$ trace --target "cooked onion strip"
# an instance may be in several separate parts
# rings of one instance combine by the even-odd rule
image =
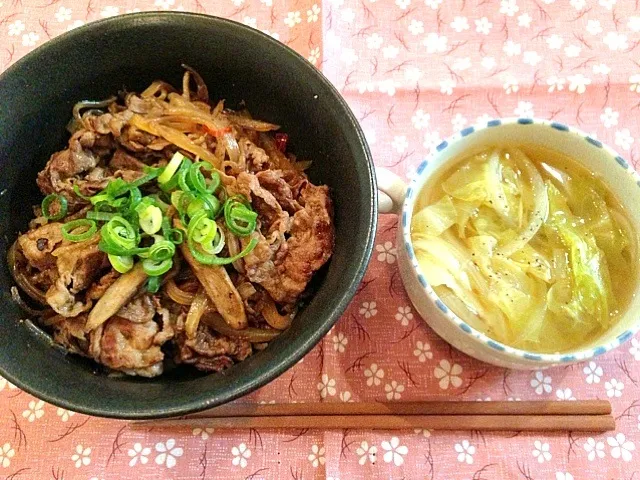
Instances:
[[[175,88],[171,85],[166,82],[162,81],[155,81],[140,94],[140,98],[148,98],[155,97],[160,100],[164,100],[169,93],[175,92]],[[161,93],[158,95],[156,94]]]
[[[265,303],[261,313],[262,313],[267,323],[273,328],[279,330],[284,330],[288,328],[291,324],[294,315],[281,315],[278,311],[272,299],[269,298]]]
[[[183,290],[178,287],[173,279],[169,279],[165,285],[165,293],[175,302],[182,305],[191,305],[194,300],[195,294],[188,292]]]
[[[196,96],[199,101],[209,103],[209,95],[207,86],[200,74],[195,70],[191,67],[183,63],[182,66],[187,71],[184,76],[184,78],[189,78],[189,74],[193,79],[195,83],[197,88],[196,92]],[[186,91],[189,92],[189,83],[187,79],[186,86]],[[186,83],[183,80],[183,90]]]
[[[538,231],[549,215],[549,204],[545,186],[541,176],[535,167],[527,157],[520,150],[514,150],[515,161],[519,165],[529,178],[532,183],[532,191],[534,206],[530,214],[529,221],[515,239],[499,249],[500,253],[509,256],[520,249],[529,242]]]
[[[612,209],[610,213],[614,220],[620,228],[624,233],[629,242],[628,248],[629,252],[630,260],[630,265],[634,266],[638,265],[638,246],[635,240],[635,234],[633,228],[630,223],[626,216],[619,212],[618,210]]]
[[[260,132],[267,132],[277,130],[281,127],[280,126],[272,123],[257,120],[233,113],[226,113],[227,118],[234,124],[240,127],[245,129],[252,130]]]
[[[219,333],[234,338],[241,338],[253,343],[258,343],[269,342],[278,336],[281,332],[277,330],[271,330],[249,327],[240,330],[232,329],[217,312],[207,312],[202,316],[201,321],[208,326],[212,328]]]
[[[236,256],[242,251],[241,247],[240,242],[237,236],[227,230],[225,237],[226,237],[226,244],[229,250],[230,256]],[[240,259],[232,263],[235,270],[242,274],[246,273],[245,272],[244,265],[244,260]]]
[[[73,112],[73,118],[78,122],[82,123],[81,110],[88,108],[99,109],[107,107],[118,99],[116,96],[112,96],[102,101],[89,101],[89,100],[78,102],[74,105],[72,112]]]
[[[31,283],[19,267],[17,260],[17,239],[9,249],[7,255],[7,262],[11,273],[17,285],[31,298],[35,301],[44,305],[47,304],[45,293],[40,290]]]
[[[149,121],[136,114],[130,120],[130,124],[141,130],[156,136],[161,137],[182,149],[191,153],[212,164],[214,167],[219,169],[221,166],[219,160],[211,153],[202,147],[197,145],[183,133],[173,128],[161,125],[156,121]]]
[[[209,299],[202,289],[200,289],[193,299],[185,321],[185,332],[187,337],[191,339],[195,337],[201,317],[205,313],[209,306]]]

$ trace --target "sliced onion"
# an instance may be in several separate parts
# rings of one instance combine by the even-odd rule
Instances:
[[[511,216],[510,207],[503,187],[502,168],[498,151],[494,151],[489,157],[487,164],[487,195],[490,202],[491,206],[507,224],[511,224]]]
[[[188,338],[195,338],[199,323],[203,315],[209,307],[209,301],[207,296],[201,288],[195,296],[191,305],[185,321],[185,332]]]
[[[254,295],[257,291],[253,284],[250,282],[246,281],[241,283],[236,286],[238,292],[243,300],[247,299]]]
[[[260,137],[260,145],[269,156],[272,161],[276,164],[276,168],[283,170],[289,170],[300,171],[301,169],[295,167],[295,166],[277,147],[275,141],[272,136],[261,132]]]
[[[226,322],[217,312],[207,312],[202,316],[201,321],[219,333],[234,338],[241,338],[253,343],[261,343],[268,342],[276,338],[281,332],[278,330],[272,330],[249,327],[238,330],[231,327]]]
[[[226,238],[230,256],[234,256],[239,254],[242,249],[239,240],[232,232],[226,231]],[[243,259],[240,259],[232,263],[235,270],[240,273],[244,274],[245,272]]]
[[[194,300],[195,294],[185,291],[179,288],[175,283],[174,279],[169,279],[165,285],[165,293],[175,302],[182,305],[191,305]]]
[[[225,146],[230,159],[234,163],[238,163],[240,159],[240,149],[238,144],[235,138],[232,133],[227,133],[223,135],[222,140]]]
[[[628,246],[630,258],[630,265],[638,265],[637,251],[638,247],[637,242],[637,237],[631,224],[625,215],[614,209],[610,209],[610,213],[616,223],[624,233],[628,240],[629,245]]]
[[[508,256],[519,250],[531,240],[546,220],[549,213],[549,204],[545,186],[543,180],[535,167],[527,157],[520,150],[514,150],[513,154],[518,165],[528,176],[532,183],[532,191],[534,206],[529,218],[529,222],[514,240],[499,248],[499,252]]]
[[[197,88],[196,95],[197,99],[203,102],[209,102],[209,94],[207,86],[200,74],[195,70],[191,67],[183,63],[182,66],[190,74],[193,79],[195,83]],[[187,90],[188,88],[188,82],[187,84]]]
[[[156,136],[161,137],[182,149],[191,153],[210,163],[216,168],[220,168],[220,162],[211,152],[197,145],[185,135],[181,132],[175,129],[161,125],[156,121],[150,121],[143,119],[140,115],[135,115],[130,119],[130,124],[139,129]]]
[[[111,104],[117,100],[117,96],[113,96],[101,101],[81,101],[76,103],[73,108],[73,118],[79,122],[83,123],[82,122],[80,111],[86,108],[91,108],[96,109],[108,107]]]
[[[265,303],[261,313],[262,313],[267,323],[273,328],[280,330],[285,330],[290,326],[293,319],[294,315],[281,315],[278,311],[272,299],[269,298]]]
[[[140,95],[140,97],[145,98],[156,97],[162,100],[171,92],[175,92],[175,88],[171,85],[166,82],[162,81],[154,81],[151,85],[144,90]],[[159,91],[161,95],[156,95]]]
[[[45,293],[40,290],[30,282],[24,273],[20,269],[17,260],[17,239],[9,249],[7,253],[7,262],[10,270],[15,282],[20,288],[23,291],[31,298],[38,303],[45,305],[47,304]]]
[[[272,123],[257,120],[233,113],[226,113],[227,118],[234,124],[242,128],[262,132],[267,132],[277,130],[281,127],[280,126]]]

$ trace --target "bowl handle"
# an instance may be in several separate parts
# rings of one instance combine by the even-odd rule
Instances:
[[[398,214],[401,212],[403,203],[406,195],[407,186],[401,178],[394,173],[384,168],[376,167],[377,187],[379,191],[379,200],[378,205],[380,213],[393,213]]]

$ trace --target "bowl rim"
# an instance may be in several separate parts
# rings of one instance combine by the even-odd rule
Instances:
[[[460,332],[492,349],[499,355],[508,356],[512,360],[538,363],[541,367],[553,364],[565,364],[588,360],[613,350],[633,337],[640,329],[640,319],[613,340],[591,348],[574,350],[563,353],[539,353],[516,348],[495,340],[471,326],[459,317],[440,299],[426,279],[416,258],[411,239],[411,216],[417,195],[424,185],[427,179],[445,166],[445,162],[432,172],[425,169],[432,159],[449,147],[458,143],[474,132],[509,125],[539,125],[582,138],[594,148],[605,150],[613,168],[623,168],[635,184],[640,187],[640,174],[614,149],[581,130],[563,123],[532,117],[503,117],[480,122],[465,128],[447,138],[433,148],[429,156],[419,164],[416,173],[410,181],[401,211],[402,236],[409,259],[412,275],[428,298],[438,309],[448,321],[458,327]]]
[[[300,340],[292,354],[279,363],[275,361],[265,365],[250,381],[238,382],[221,395],[219,391],[212,391],[209,398],[200,397],[176,406],[137,409],[104,407],[98,402],[91,405],[61,397],[46,391],[38,385],[27,384],[0,363],[0,375],[24,391],[51,404],[84,414],[107,418],[128,419],[153,419],[193,413],[226,403],[248,394],[274,380],[292,367],[312,349],[316,346],[340,318],[352,300],[367,269],[374,245],[378,219],[378,196],[373,159],[362,128],[346,101],[324,74],[293,49],[259,30],[235,21],[211,15],[188,12],[146,11],[117,16],[93,21],[57,36],[22,57],[0,74],[0,85],[5,78],[59,46],[70,43],[90,32],[107,31],[112,28],[121,31],[135,29],[142,21],[165,25],[176,19],[191,20],[208,23],[209,28],[225,27],[237,30],[240,34],[252,36],[259,42],[268,43],[278,51],[279,56],[305,66],[311,76],[315,76],[320,84],[331,97],[336,107],[345,118],[345,123],[351,131],[364,158],[361,168],[365,184],[370,191],[370,197],[363,200],[371,202],[368,208],[363,206],[363,233],[363,250],[357,249],[353,259],[352,278],[336,300],[331,309],[310,336]],[[217,400],[210,400],[215,395]]]

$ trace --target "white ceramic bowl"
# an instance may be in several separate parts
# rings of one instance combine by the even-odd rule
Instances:
[[[597,173],[621,202],[629,215],[636,232],[640,232],[640,177],[623,157],[607,146],[577,129],[559,123],[529,118],[510,118],[496,120],[466,128],[441,143],[430,157],[421,163],[408,186],[397,176],[384,169],[377,169],[381,212],[396,212],[400,217],[400,225],[398,229],[397,246],[400,272],[406,289],[415,308],[433,330],[454,347],[475,358],[498,366],[519,369],[537,369],[583,361],[610,351],[631,338],[640,328],[640,296],[637,289],[628,309],[612,329],[579,350],[555,354],[541,354],[517,349],[493,340],[473,328],[458,317],[439,299],[421,271],[411,244],[410,227],[415,200],[426,182],[440,171],[447,168],[463,154],[488,145],[509,144],[534,144],[549,148],[574,158],[591,171]]]

